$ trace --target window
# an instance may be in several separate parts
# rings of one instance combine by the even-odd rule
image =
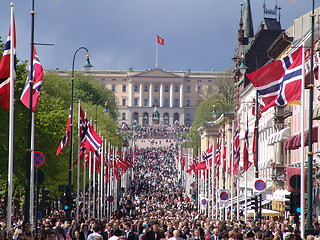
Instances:
[[[144,106],[148,106],[148,98],[145,98],[144,101]]]
[[[186,93],[191,93],[191,87],[192,86],[188,85],[186,87]]]
[[[169,86],[165,86],[165,92],[169,92]]]
[[[112,85],[111,88],[111,89],[114,93],[116,90],[116,85]]]
[[[179,86],[175,86],[174,88],[174,92],[179,92]]]
[[[149,88],[148,84],[147,86],[146,84],[144,87],[144,92],[148,92]]]
[[[159,87],[160,86],[156,85],[154,91],[154,92],[158,92],[159,91]]]
[[[134,92],[138,92],[139,90],[139,86],[138,85],[134,85]]]
[[[154,105],[157,105],[155,106],[159,105],[159,101],[158,98],[155,98],[154,101]]]
[[[186,104],[187,108],[189,106],[191,106],[191,102],[190,98],[186,98]]]
[[[126,85],[122,85],[122,92],[126,92],[127,88],[127,86]]]
[[[138,106],[138,98],[134,98],[134,106]]]
[[[196,92],[199,93],[201,92],[201,86],[197,85],[199,86],[196,86]]]
[[[166,98],[164,100],[164,106],[167,107],[169,106],[169,100],[170,99]]]
[[[122,106],[126,106],[126,98],[123,98],[122,101]]]
[[[174,100],[174,106],[177,107],[179,106],[179,100],[180,99],[176,98]]]
[[[126,113],[124,111],[122,114],[122,120],[126,120]]]

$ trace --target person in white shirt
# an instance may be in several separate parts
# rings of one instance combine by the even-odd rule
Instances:
[[[182,240],[184,239],[180,237],[180,231],[178,230],[174,230],[173,233],[173,237],[172,237],[167,240]]]
[[[101,237],[103,236],[99,233],[101,230],[99,226],[94,226],[93,229],[93,233],[89,234],[87,238],[87,240],[94,240],[96,236],[101,236]]]

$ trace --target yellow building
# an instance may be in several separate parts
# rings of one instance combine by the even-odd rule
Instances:
[[[92,70],[88,73],[104,83],[107,88],[114,92],[117,100],[117,106],[119,111],[118,122],[130,124],[135,120],[137,124],[179,124],[183,125],[192,123],[196,109],[200,101],[206,97],[211,90],[217,87],[216,82],[231,79],[231,73],[225,72],[220,72],[208,71],[204,72],[188,71],[167,71],[158,68],[144,71],[132,70],[124,71],[126,70]],[[67,72],[59,70],[59,76]]]

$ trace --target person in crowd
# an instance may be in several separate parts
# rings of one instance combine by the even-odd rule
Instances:
[[[93,228],[93,232],[92,233],[88,235],[87,240],[95,240],[93,239],[97,236],[101,236],[102,238],[102,235],[100,233],[101,230],[99,226],[97,225],[96,224]]]

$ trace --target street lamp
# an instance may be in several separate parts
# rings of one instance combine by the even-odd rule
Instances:
[[[254,141],[255,147],[255,162],[254,160],[255,166],[255,179],[259,178],[259,169],[258,165],[259,155],[258,156],[259,150],[259,116],[259,103],[258,99],[259,95],[257,90],[256,90],[255,111],[255,143]],[[254,51],[250,49],[247,49],[243,54],[243,61],[239,67],[240,72],[242,75],[246,75],[245,74],[248,69],[249,68],[245,65],[246,55],[250,51],[254,57],[255,61],[255,70],[259,69],[258,68],[258,60],[256,55]],[[259,212],[258,209],[258,198],[259,197],[255,196],[255,215],[254,219],[258,221],[258,216],[261,223],[261,203],[262,197],[260,193],[260,199]]]
[[[213,109],[211,113],[212,117],[215,118],[217,117],[217,113],[215,107],[215,105],[213,105]],[[215,100],[215,103],[219,103],[222,107],[223,111],[223,114],[225,114],[225,107],[223,103],[219,100]]]
[[[74,72],[75,58],[77,53],[82,49],[84,49],[87,53],[86,55],[87,59],[86,63],[84,66],[87,70],[92,67],[93,67],[90,62],[89,59],[89,52],[87,48],[83,47],[79,47],[75,52],[73,58],[72,66],[71,79],[71,98],[70,117],[70,145],[69,164],[68,181],[68,185],[66,189],[66,193],[69,197],[69,199],[71,199],[72,185],[72,174],[73,154],[73,123],[74,95]],[[66,210],[66,218],[70,220],[71,214],[71,209]]]

